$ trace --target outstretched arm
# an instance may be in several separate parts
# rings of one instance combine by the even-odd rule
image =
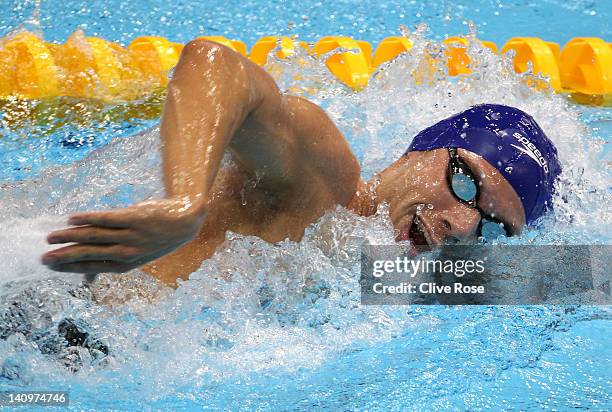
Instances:
[[[76,243],[44,254],[42,262],[54,270],[80,273],[123,272],[142,265],[172,251],[196,236],[205,219],[209,195],[225,151],[228,147],[232,148],[239,162],[251,170],[265,169],[272,178],[286,179],[291,177],[296,147],[294,130],[287,103],[271,77],[262,69],[224,46],[211,42],[196,40],[186,45],[169,86],[161,124],[163,170],[166,198],[148,201],[123,209],[78,213],[70,217],[69,224],[75,227],[50,233],[47,241],[53,244]]]

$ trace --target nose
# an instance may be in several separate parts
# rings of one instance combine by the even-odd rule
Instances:
[[[457,202],[453,207],[443,210],[439,212],[439,218],[447,230],[445,239],[454,238],[461,241],[469,239],[474,236],[481,219],[480,212],[476,209],[462,203]]]

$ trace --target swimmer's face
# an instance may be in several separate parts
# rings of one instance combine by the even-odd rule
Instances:
[[[411,240],[416,244],[438,245],[453,240],[465,241],[476,240],[478,228],[482,215],[478,210],[459,200],[453,193],[448,183],[448,166],[450,157],[447,148],[428,151],[418,151],[410,152],[381,173],[381,181],[377,193],[390,204],[390,217],[398,233],[397,240]],[[457,153],[471,170],[478,182],[479,190],[477,205],[485,215],[490,216],[504,223],[505,228],[511,235],[518,234],[525,223],[525,214],[521,201],[508,181],[482,157],[463,149],[458,149]]]

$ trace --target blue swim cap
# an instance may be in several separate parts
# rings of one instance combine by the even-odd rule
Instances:
[[[552,207],[552,196],[554,192],[554,182],[562,170],[557,157],[557,150],[532,117],[520,110],[509,106],[490,104],[483,104],[475,106],[441,121],[417,134],[414,138],[406,153],[413,151],[423,151],[450,147],[463,148],[483,157],[504,176],[517,193],[524,207],[527,224],[532,223]]]

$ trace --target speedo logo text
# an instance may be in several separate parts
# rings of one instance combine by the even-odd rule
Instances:
[[[523,153],[524,153],[539,164],[542,168],[547,174],[549,171],[548,164],[545,158],[532,142],[531,143],[528,139],[516,131],[512,136],[516,138],[522,145],[522,147],[512,144],[511,145]]]

